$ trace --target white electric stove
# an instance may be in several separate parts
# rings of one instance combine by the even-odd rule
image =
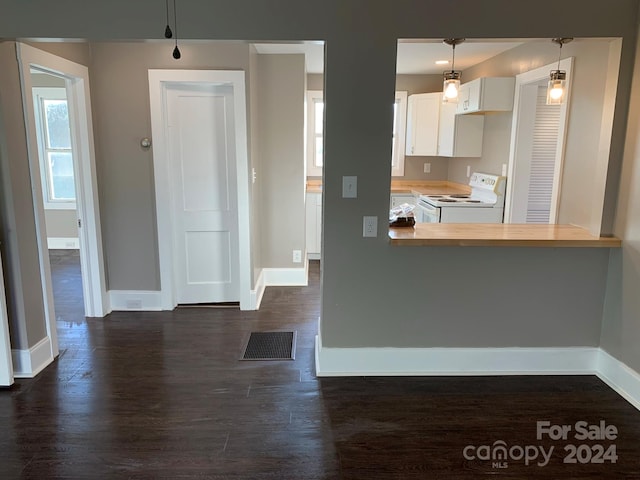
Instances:
[[[506,177],[495,175],[474,172],[470,178],[469,185],[471,189],[471,194],[433,195],[420,195],[417,207],[417,221],[425,223],[503,223],[504,197]]]

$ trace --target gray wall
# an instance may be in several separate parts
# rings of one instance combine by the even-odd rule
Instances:
[[[599,233],[601,217],[592,218],[594,192],[603,199],[608,159],[608,145],[601,146],[602,135],[611,130],[610,120],[604,113],[612,114],[614,97],[608,97],[609,107],[605,101],[607,87],[615,89],[616,83],[607,84],[607,79],[610,53],[616,58],[617,52],[609,52],[611,40],[577,39],[563,47],[563,58],[574,57],[572,88],[570,103],[558,222],[576,224]],[[507,51],[464,71],[464,80],[468,81],[485,76],[513,76],[557,61],[558,50],[549,40],[525,44]],[[502,163],[508,163],[509,145],[511,130],[511,113],[485,116],[485,133],[482,159],[462,159],[450,163],[449,180],[459,182],[467,181],[466,166],[471,164],[472,170],[501,174]],[[613,73],[617,74],[618,62],[614,60]],[[602,209],[602,200],[598,203]]]
[[[635,370],[640,371],[640,282],[640,48],[637,51],[626,144],[615,226],[615,234],[624,241],[622,249],[612,251],[610,257],[604,316],[602,331],[602,348]]]
[[[324,88],[324,75],[320,74],[307,74],[307,90],[318,90],[322,91]]]
[[[305,251],[305,215],[304,196],[305,188],[304,165],[304,142],[305,90],[306,78],[304,55],[258,55],[259,74],[258,99],[261,162],[263,166],[260,177],[262,200],[260,210],[261,223],[270,227],[262,229],[261,244],[262,267],[303,267],[292,262],[292,250]]]
[[[505,38],[569,36],[580,37],[624,37],[621,76],[612,137],[613,149],[609,173],[621,163],[637,24],[637,1],[619,0],[615,8],[599,0],[578,0],[526,2],[499,0],[443,2],[439,0],[398,0],[394,2],[371,2],[363,0],[327,0],[319,4],[297,0],[281,0],[275,7],[272,2],[201,0],[181,3],[182,35],[193,38],[283,40],[326,39],[326,159],[323,195],[323,249],[321,327],[323,346],[418,346],[460,344],[476,347],[526,345],[595,345],[599,335],[592,333],[601,320],[607,274],[607,250],[583,249],[463,248],[390,248],[382,223],[378,238],[362,238],[362,215],[376,215],[383,220],[388,213],[390,174],[388,166],[392,117],[388,108],[394,93],[397,39],[431,37]],[[65,10],[43,0],[29,2],[7,1],[0,20],[0,37],[25,37],[114,39],[159,38],[164,22],[162,9],[151,0],[96,2],[89,11],[79,0],[71,0]],[[142,275],[134,271],[130,282],[123,274],[129,270],[120,260],[109,265],[121,288],[154,288],[147,275],[154,269],[145,264]],[[358,198],[347,200],[340,197],[343,175],[358,175]],[[425,299],[425,285],[431,279],[465,279],[462,290],[435,286]],[[120,193],[129,197],[129,190],[145,184],[148,167],[130,171],[137,184],[128,181]],[[612,298],[636,284],[613,272]],[[105,188],[114,189],[119,177],[109,170],[102,176]],[[122,232],[119,238],[111,238],[110,256],[115,248],[127,248]],[[126,65],[135,71],[147,62],[144,56]],[[607,185],[607,194],[617,192],[618,180],[615,175]],[[483,275],[470,273],[476,264],[489,268]],[[133,112],[149,108],[141,97]],[[446,316],[448,321],[434,319],[431,310]],[[134,206],[136,216],[149,213]],[[153,265],[156,253],[144,256]],[[478,310],[473,301],[480,301],[484,308]],[[402,299],[402,308],[392,301]],[[122,215],[119,203],[113,208]],[[113,192],[104,196],[113,200]],[[150,251],[156,245],[144,245]],[[552,6],[555,14],[547,15]]]
[[[90,70],[100,198],[103,241],[108,273],[108,287],[113,290],[158,290],[160,286],[153,170],[153,149],[146,151],[139,146],[140,138],[151,136],[148,78],[148,69],[172,68],[193,69],[230,69],[247,70],[249,66],[248,45],[239,43],[185,43],[180,46],[182,57],[178,63],[171,56],[172,47],[170,42],[157,43],[97,43],[91,45],[92,61]]]
[[[77,219],[77,215],[76,210],[53,210],[49,209],[45,211],[45,219],[47,235],[48,238],[78,238]]]

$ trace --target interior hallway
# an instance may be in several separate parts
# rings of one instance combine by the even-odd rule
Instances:
[[[493,473],[505,479],[544,478],[640,479],[640,413],[595,377],[566,377],[316,378],[314,374],[314,341],[319,313],[319,262],[311,262],[309,287],[268,287],[259,312],[243,312],[233,309],[186,308],[168,312],[116,312],[103,319],[83,318],[78,256],[71,254],[51,255],[61,354],[57,361],[33,380],[18,380],[12,389],[0,392],[0,462],[3,478],[72,479],[108,478],[317,479],[476,479]],[[249,332],[259,330],[298,330],[295,361],[251,362],[238,361]],[[506,468],[492,468],[491,461],[465,460],[462,453],[466,445],[491,445],[499,439],[510,445],[555,447],[546,467],[510,460]],[[536,441],[537,420],[548,420],[553,424],[573,424],[582,420],[595,424],[602,420],[619,428],[617,441]],[[564,464],[566,443],[616,444],[618,459],[616,464]]]

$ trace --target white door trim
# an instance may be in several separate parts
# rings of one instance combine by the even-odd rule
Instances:
[[[58,356],[58,346],[46,231],[43,199],[34,112],[30,71],[32,67],[63,77],[66,83],[70,121],[72,125],[72,136],[75,174],[78,218],[83,222],[79,230],[81,263],[85,312],[86,316],[104,317],[109,311],[109,307],[104,266],[97,186],[88,68],[84,66],[24,44],[17,43],[17,53],[20,75],[30,169],[42,287],[45,306],[45,320],[53,357]]]
[[[0,260],[0,386],[6,387],[14,384],[14,371],[12,357],[12,352],[10,342],[10,337],[8,325],[8,318],[6,304],[6,299],[4,283],[4,278],[1,259]]]
[[[521,93],[524,86],[549,78],[549,72],[558,68],[557,62],[516,75],[515,92],[511,134],[509,160],[507,178],[508,178],[505,199],[505,223],[511,223],[513,212],[513,205],[515,194],[515,177],[518,173],[516,162],[516,150],[521,134],[519,128],[520,124],[521,104]],[[553,224],[557,222],[561,183],[564,159],[564,153],[568,123],[568,112],[570,100],[573,56],[560,61],[560,69],[566,71],[567,75],[566,83],[569,95],[566,96],[566,101],[561,105],[560,122],[560,130],[558,134],[558,143],[556,151],[556,159],[554,175],[554,183],[551,202],[550,221]]]
[[[168,142],[164,132],[166,100],[165,93],[167,84],[203,83],[215,85],[230,85],[233,89],[235,129],[236,167],[238,203],[239,254],[240,308],[244,310],[252,308],[251,286],[249,188],[249,169],[247,143],[245,71],[191,70],[163,70],[149,69],[149,81],[153,150],[158,246],[160,270],[162,310],[172,310],[177,306],[173,271],[173,218],[171,204],[171,194],[167,148]]]

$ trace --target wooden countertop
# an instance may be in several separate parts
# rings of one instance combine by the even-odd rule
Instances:
[[[400,194],[404,193],[413,195],[426,194],[434,195],[439,194],[444,195],[449,194],[470,193],[470,186],[447,181],[418,181],[392,180],[391,185],[391,194]],[[322,193],[322,184],[321,180],[308,180],[306,189],[307,193]]]
[[[597,237],[592,235],[584,229],[571,225],[492,224],[441,224],[417,224],[412,228],[389,228],[389,235],[391,245],[416,246],[470,246],[519,247],[595,247],[616,248],[621,246],[621,240],[614,237]]]

